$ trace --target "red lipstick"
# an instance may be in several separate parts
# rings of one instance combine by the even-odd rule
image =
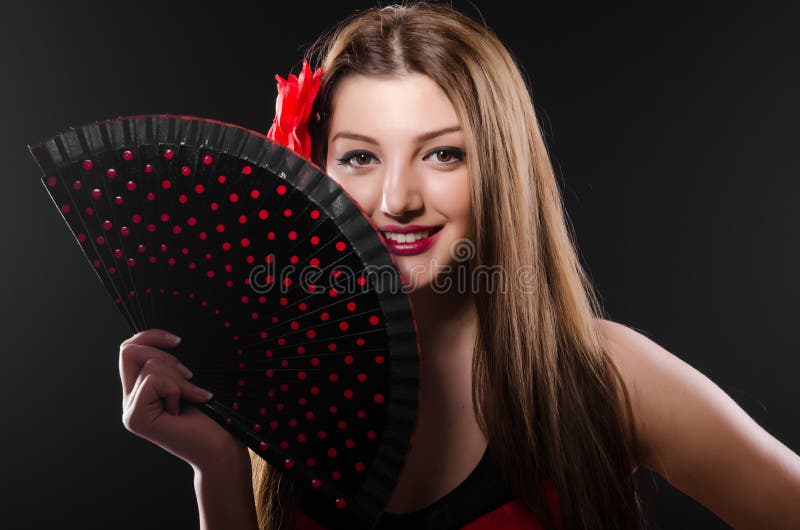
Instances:
[[[437,239],[442,226],[406,225],[402,226],[396,225],[384,225],[379,228],[387,245],[392,253],[399,255],[413,255],[423,253],[432,246]],[[415,232],[418,236],[414,237]]]

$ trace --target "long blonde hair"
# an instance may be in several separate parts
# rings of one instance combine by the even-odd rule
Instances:
[[[445,3],[407,2],[401,5],[371,8],[354,13],[319,38],[307,51],[306,60],[325,69],[315,108],[322,120],[312,124],[312,160],[324,170],[332,98],[338,82],[347,75],[388,76],[421,73],[436,81],[451,100],[465,133],[468,168],[471,176],[472,221],[475,250],[470,266],[498,266],[505,271],[527,270],[526,288],[480,290],[475,294],[480,325],[473,360],[473,401],[477,418],[511,491],[539,516],[545,528],[555,528],[538,485],[548,479],[557,491],[565,529],[641,528],[642,507],[631,470],[637,461],[631,408],[623,382],[602,347],[597,322],[604,312],[579,258],[527,84],[510,52],[491,30]],[[292,485],[251,451],[259,526],[263,530],[290,529],[290,511],[294,505]]]

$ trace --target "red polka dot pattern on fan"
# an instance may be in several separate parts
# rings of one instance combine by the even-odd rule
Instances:
[[[318,508],[317,517],[332,524],[368,525],[382,510],[404,461],[416,417],[419,353],[411,309],[395,265],[375,229],[347,194],[314,166],[260,135],[233,125],[190,117],[155,115],[110,120],[63,133],[30,149],[43,171],[43,183],[108,292],[134,331],[158,326],[184,338],[174,352],[194,373],[193,382],[214,392],[214,399],[199,407],[304,489]]]

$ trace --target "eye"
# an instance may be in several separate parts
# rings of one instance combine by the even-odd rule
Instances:
[[[366,151],[350,151],[340,158],[337,159],[337,163],[341,165],[354,167],[365,166],[369,165],[370,160],[374,159],[374,156],[370,153]]]
[[[428,153],[425,158],[433,156],[441,165],[451,165],[463,160],[465,156],[465,154],[463,150],[457,148],[445,147],[439,147]]]

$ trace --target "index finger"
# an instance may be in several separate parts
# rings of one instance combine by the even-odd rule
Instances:
[[[171,354],[155,347],[137,344],[129,344],[120,349],[119,365],[120,377],[123,388],[123,396],[128,396],[132,391],[136,381],[144,367],[149,361],[156,361],[164,364],[167,368],[171,367],[175,369],[185,377],[190,377],[191,373],[185,366],[181,364],[178,358]]]
[[[149,328],[149,329],[141,331],[123,341],[120,345],[121,348],[128,344],[135,344],[159,347],[173,347],[178,345],[181,339],[177,336],[162,329],[158,328]]]

